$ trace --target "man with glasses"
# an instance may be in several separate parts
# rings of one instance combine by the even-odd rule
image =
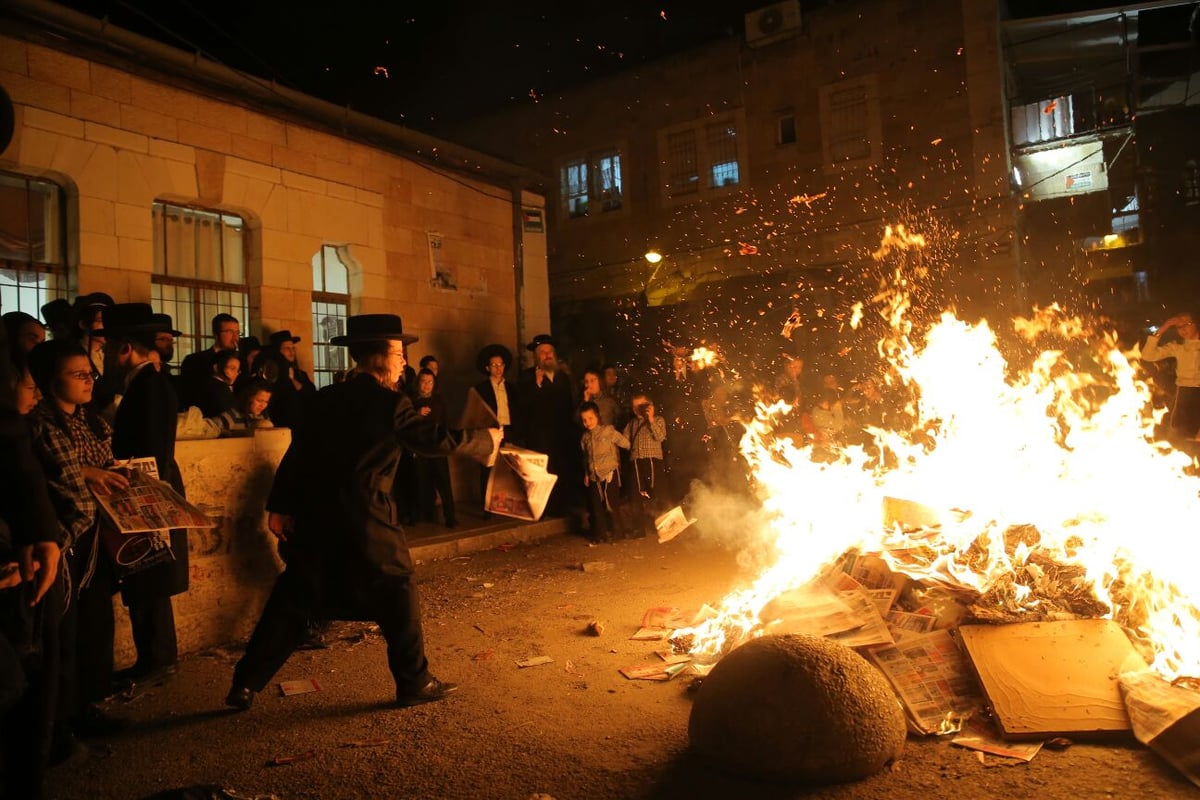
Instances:
[[[279,539],[279,554],[285,564],[234,674],[226,704],[244,711],[306,637],[310,620],[375,620],[386,640],[388,664],[396,686],[396,704],[403,707],[441,700],[458,687],[431,676],[425,654],[417,590],[412,578],[413,564],[391,492],[402,448],[429,455],[463,454],[483,463],[495,453],[502,435],[499,428],[451,433],[415,411],[409,397],[398,388],[406,363],[404,345],[418,340],[403,332],[401,317],[388,314],[350,316],[345,335],[332,338],[331,345],[347,346],[355,367],[344,381],[319,390],[306,409],[306,425],[297,432],[277,471],[267,504],[269,530]]]
[[[1173,433],[1185,439],[1195,439],[1200,428],[1200,331],[1197,327],[1196,318],[1190,313],[1181,313],[1166,320],[1155,333],[1148,336],[1141,354],[1142,361],[1155,362],[1170,358],[1175,358],[1175,400],[1171,407],[1170,426]],[[1173,330],[1175,339],[1160,345],[1160,340]]]
[[[222,351],[237,350],[240,337],[240,326],[237,318],[227,313],[219,313],[212,318],[212,331],[214,343],[210,349],[190,354],[181,362],[179,380],[179,405],[184,409],[199,404],[207,380],[211,378],[216,357]]]

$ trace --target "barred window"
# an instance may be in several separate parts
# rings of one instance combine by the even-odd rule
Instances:
[[[219,313],[229,313],[239,320],[243,330],[249,330],[249,301],[245,265],[245,226],[242,218],[225,212],[154,202],[152,206],[154,261],[151,283],[151,300],[159,311],[170,315],[181,335],[176,341],[177,360],[208,346],[204,338],[210,334],[212,317]]]
[[[668,192],[672,197],[699,192],[700,187],[699,174],[697,167],[698,155],[697,150],[696,131],[691,128],[667,134],[667,150]]]
[[[346,348],[330,344],[331,338],[345,334],[346,321],[349,314],[349,277],[347,265],[342,256],[346,249],[327,244],[312,258],[313,280],[312,313],[313,317],[313,380],[318,389],[333,384],[335,375],[347,369],[347,360]]]
[[[882,135],[877,78],[871,74],[820,87],[820,103],[823,147],[826,165],[838,169],[878,163],[882,156]]]
[[[736,126],[729,122],[706,125],[707,150],[711,167],[711,186],[715,187],[735,185],[739,183],[739,170],[737,149]]]
[[[46,302],[68,295],[68,278],[66,260],[66,200],[63,188],[52,182],[0,170],[0,304],[5,312],[19,310],[40,318],[40,309]]]

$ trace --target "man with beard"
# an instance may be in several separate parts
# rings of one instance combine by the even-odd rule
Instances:
[[[397,706],[408,706],[441,700],[458,687],[431,676],[426,658],[412,561],[391,493],[402,448],[430,456],[460,454],[485,463],[496,450],[501,436],[499,428],[474,430],[455,435],[416,412],[408,396],[397,389],[405,365],[404,346],[417,338],[403,332],[401,317],[389,313],[350,316],[345,335],[332,338],[331,344],[348,346],[355,368],[345,381],[319,390],[306,410],[308,424],[298,431],[279,466],[267,503],[269,529],[279,540],[279,553],[286,566],[277,580],[243,656],[235,668],[226,704],[244,711],[305,638],[311,619],[375,620],[386,640],[388,664],[395,681]]]
[[[180,365],[179,384],[179,405],[184,408],[197,405],[208,380],[213,373],[212,368],[217,355],[222,351],[237,350],[240,336],[240,324],[237,318],[227,313],[218,313],[212,319],[211,324],[214,343],[210,349],[193,353],[185,357]]]
[[[182,335],[181,331],[174,330],[172,316],[155,312],[152,316],[152,322],[158,329],[154,337],[154,348],[151,354],[152,358],[157,358],[158,364],[156,365],[160,372],[168,377],[177,395],[179,391],[178,378],[171,365],[174,357],[175,343],[175,338]]]
[[[558,476],[545,510],[551,515],[561,515],[583,503],[578,489],[582,484],[582,467],[578,452],[579,435],[574,418],[575,401],[567,377],[561,374],[554,339],[548,334],[538,334],[526,347],[534,356],[534,365],[521,371],[517,380],[515,393],[514,436],[519,446],[548,455],[547,471]]]

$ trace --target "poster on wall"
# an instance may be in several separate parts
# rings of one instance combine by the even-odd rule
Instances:
[[[439,232],[429,231],[427,236],[431,274],[431,284],[436,288],[453,291],[457,289],[457,278],[456,271],[445,262],[442,236]]]

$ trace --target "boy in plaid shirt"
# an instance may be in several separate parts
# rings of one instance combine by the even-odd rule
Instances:
[[[653,518],[661,513],[659,491],[665,492],[665,473],[662,444],[666,437],[666,421],[657,415],[654,404],[646,393],[635,393],[630,400],[634,416],[626,425],[624,432],[630,443],[630,464],[631,478],[628,482],[633,503],[635,536],[644,536],[648,530],[653,530]]]

